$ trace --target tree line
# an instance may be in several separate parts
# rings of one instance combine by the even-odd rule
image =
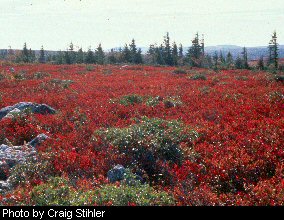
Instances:
[[[113,49],[107,52],[104,51],[100,43],[94,51],[90,47],[86,52],[81,48],[75,50],[72,41],[67,49],[51,55],[46,52],[42,45],[39,55],[35,56],[35,51],[27,48],[26,42],[20,54],[18,54],[14,60],[16,62],[30,63],[37,62],[42,63],[65,64],[102,64],[137,64],[156,65],[179,66],[188,65],[194,67],[199,67],[217,69],[249,69],[247,48],[245,46],[242,52],[235,60],[231,53],[223,54],[223,51],[218,52],[216,51],[212,56],[205,53],[204,46],[204,37],[200,38],[199,34],[197,33],[191,42],[191,46],[185,52],[182,44],[178,44],[175,42],[171,43],[169,33],[165,34],[162,44],[151,44],[147,52],[143,55],[141,48],[137,47],[134,38],[129,44],[125,44],[123,48]],[[277,42],[277,35],[275,31],[268,45],[268,54],[267,62],[265,65],[264,56],[260,57],[257,64],[257,68],[264,70],[267,67],[279,68],[278,56],[279,46]]]

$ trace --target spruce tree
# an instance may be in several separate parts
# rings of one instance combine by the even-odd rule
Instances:
[[[101,44],[99,44],[95,51],[95,61],[96,63],[101,65],[105,63],[104,62],[105,55],[103,50]]]
[[[91,64],[95,63],[95,59],[93,51],[92,52],[91,48],[89,48],[86,55],[85,61],[87,64]]]
[[[216,71],[218,68],[218,54],[216,50],[213,56],[213,67]]]
[[[76,63],[80,64],[84,63],[84,53],[82,49],[83,48],[80,48],[77,53],[76,59]]]
[[[175,66],[178,65],[178,57],[179,59],[178,52],[178,48],[175,42],[173,44],[172,54],[172,58],[173,62],[171,63]]]
[[[67,57],[66,62],[67,64],[71,64],[75,63],[76,59],[76,52],[74,50],[74,46],[72,42],[71,42],[69,46],[69,49],[67,51],[68,55],[66,55],[66,59]]]
[[[235,61],[235,68],[238,69],[243,69],[243,60],[238,56]]]
[[[136,62],[136,64],[142,64],[143,63],[142,52],[141,48],[139,48],[136,54],[135,60]]]
[[[132,41],[130,45],[129,46],[129,54],[130,62],[134,64],[137,63],[137,50],[136,46],[135,41],[133,38]]]
[[[260,70],[264,70],[264,59],[262,55],[258,61],[257,66],[257,68]]]
[[[25,42],[23,48],[21,55],[22,60],[21,58],[21,60],[25,63],[28,63],[29,61],[29,50],[27,49],[27,45]]]
[[[41,63],[45,63],[46,62],[45,53],[43,46],[42,46],[40,51],[39,62]]]
[[[180,43],[179,48],[178,54],[179,58],[183,58],[183,45],[181,44]]]
[[[155,65],[157,64],[156,53],[156,48],[154,44],[151,44],[149,47],[148,52],[147,50],[147,54],[149,61],[150,64]]]
[[[115,54],[115,52],[113,48],[112,48],[109,54],[108,58],[108,62],[111,64],[115,64],[117,61]]]
[[[226,64],[227,68],[230,68],[232,66],[234,61],[231,53],[229,51],[226,57]]]
[[[249,69],[248,60],[247,50],[245,46],[243,49],[242,56],[243,54],[243,63],[242,67],[245,69]]]
[[[129,48],[127,44],[126,43],[122,51],[122,62],[127,63],[131,62],[131,57]]]
[[[166,35],[164,38],[164,47],[163,54],[164,60],[166,65],[172,66],[173,64],[172,49],[171,50],[170,39],[168,31]]]
[[[189,49],[187,55],[189,61],[192,66],[200,67],[202,62],[202,58],[204,45],[202,47],[200,44],[199,38],[199,34],[197,33],[195,37],[192,41],[192,45]]]
[[[271,60],[274,66],[275,70],[279,69],[278,68],[278,59],[279,53],[278,55],[278,50],[277,35],[275,30],[272,36],[271,42],[272,42],[271,46],[272,60]]]

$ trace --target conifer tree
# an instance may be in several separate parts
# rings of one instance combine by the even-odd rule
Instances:
[[[113,48],[112,48],[109,54],[108,58],[108,62],[111,64],[115,64],[117,61],[115,54],[115,52]]]
[[[40,51],[39,62],[41,63],[45,63],[46,61],[45,52],[43,46],[42,46]]]
[[[76,63],[80,64],[84,63],[84,53],[82,49],[83,48],[80,48],[77,53],[76,59]]]
[[[129,48],[127,44],[126,43],[122,51],[122,62],[128,63],[131,62],[131,57]]]
[[[95,63],[95,59],[93,51],[92,52],[91,48],[89,48],[86,55],[85,61],[87,64],[91,64]]]
[[[172,61],[173,59],[172,63],[174,66],[178,65],[178,57],[179,59],[178,52],[178,48],[175,42],[173,43],[172,56]]]
[[[235,68],[238,69],[242,69],[243,67],[243,60],[238,56],[235,61]]]
[[[243,49],[242,55],[243,57],[243,61],[242,68],[247,69],[249,69],[248,60],[247,50],[245,46]]]
[[[164,38],[164,42],[163,55],[165,64],[168,65],[172,66],[173,64],[172,49],[171,50],[170,39],[168,31],[166,35]]]
[[[269,64],[273,64],[273,65],[276,70],[278,69],[278,56],[279,58],[278,49],[279,51],[277,40],[277,35],[275,30],[272,36],[272,38],[270,42],[269,47],[270,57]]]
[[[27,45],[25,42],[23,48],[21,55],[22,60],[24,63],[28,63],[29,61],[29,50],[27,49]]]
[[[179,48],[178,54],[179,58],[183,58],[183,45],[181,44],[180,43]]]
[[[264,70],[264,59],[262,55],[258,61],[257,66],[257,68],[260,70]]]
[[[202,59],[204,44],[203,45],[203,46],[200,45],[199,36],[198,32],[195,37],[192,41],[192,45],[189,49],[187,55],[188,59],[190,63],[190,65],[194,66],[199,67],[201,66],[202,60],[200,59]]]
[[[136,64],[142,64],[143,63],[142,52],[141,48],[139,48],[136,54],[136,59],[135,57]]]
[[[213,56],[213,67],[214,69],[218,69],[218,54],[216,50]]]
[[[226,64],[227,68],[230,68],[233,64],[234,61],[232,56],[231,52],[228,52],[226,58]]]
[[[132,41],[130,45],[129,46],[129,54],[130,62],[134,64],[137,63],[137,50],[136,46],[135,41],[133,38]]]
[[[95,61],[96,63],[101,65],[105,63],[104,62],[105,55],[103,50],[101,44],[99,44],[95,51]]]

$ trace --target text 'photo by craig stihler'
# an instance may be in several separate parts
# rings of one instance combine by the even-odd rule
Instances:
[[[0,36],[0,216],[6,219],[22,218],[43,219],[74,219],[128,217],[176,217],[195,212],[199,215],[216,212],[220,214],[227,209],[239,215],[249,208],[255,213],[276,213],[284,204],[284,2],[280,0],[265,1],[223,0],[64,0],[0,0],[1,31]]]

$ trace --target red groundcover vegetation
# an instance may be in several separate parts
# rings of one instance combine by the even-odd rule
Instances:
[[[73,65],[58,65],[37,64],[33,65],[1,65],[0,70],[0,109],[23,101],[47,104],[58,111],[55,115],[28,114],[22,117],[4,119],[0,121],[0,139],[6,138],[15,146],[23,145],[41,133],[47,134],[50,138],[41,144],[38,150],[41,163],[34,163],[31,171],[17,166],[19,181],[12,190],[5,194],[0,194],[1,205],[41,205],[38,198],[43,189],[39,186],[50,187],[50,178],[60,177],[57,183],[64,189],[67,184],[73,193],[85,192],[103,188],[110,193],[115,193],[113,189],[121,187],[120,182],[110,183],[107,178],[107,172],[119,163],[134,172],[140,170],[144,183],[157,193],[164,193],[170,202],[154,202],[148,204],[175,205],[284,205],[284,168],[283,164],[284,152],[284,87],[282,82],[275,81],[271,73],[245,70],[221,70],[217,72],[205,69],[189,68],[178,70],[173,67]],[[152,159],[142,154],[137,154],[128,149],[124,151],[119,148],[124,139],[123,132],[127,132],[146,119],[152,123],[151,119],[162,120],[160,126],[167,128],[166,133],[179,150],[163,154],[163,144],[151,151]],[[155,137],[154,133],[136,141],[144,152],[149,152],[148,145],[139,142],[151,143]],[[112,197],[103,201],[93,200],[92,205],[116,205]],[[140,201],[130,200],[126,205],[141,205]],[[167,123],[176,121],[178,133]],[[128,193],[130,189],[124,186],[124,190]],[[130,137],[131,141],[136,143],[134,137]],[[120,136],[114,141],[118,132]]]

